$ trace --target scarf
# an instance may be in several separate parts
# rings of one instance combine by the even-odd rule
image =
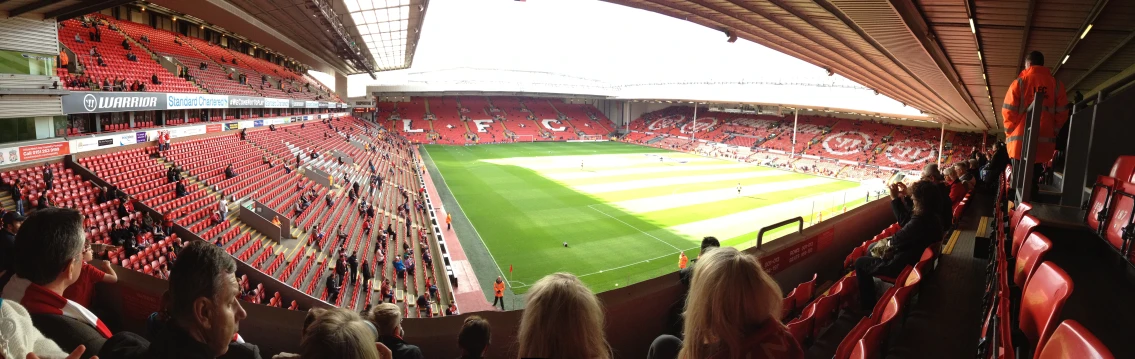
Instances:
[[[105,338],[110,338],[113,334],[97,316],[81,305],[65,298],[43,287],[17,276],[13,276],[9,282],[3,289],[3,297],[20,303],[31,314],[45,314],[65,316],[87,324],[93,327]]]

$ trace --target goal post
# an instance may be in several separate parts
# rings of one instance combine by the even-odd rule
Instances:
[[[605,141],[607,140],[607,136],[605,135],[581,135],[580,138],[581,141]]]
[[[519,135],[515,135],[515,141],[518,142],[534,142],[535,138],[534,139],[534,135],[526,134],[517,134]]]

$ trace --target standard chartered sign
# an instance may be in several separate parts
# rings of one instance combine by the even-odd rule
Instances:
[[[228,96],[221,95],[199,94],[167,94],[167,109],[186,109],[209,108],[228,108]]]

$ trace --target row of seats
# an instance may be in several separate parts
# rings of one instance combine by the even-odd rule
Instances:
[[[1033,207],[1028,203],[1017,203],[1011,211],[1007,205],[1007,197],[1011,192],[1010,183],[1011,169],[1007,169],[999,184],[994,221],[997,225],[989,248],[992,258],[987,268],[983,307],[982,337],[978,347],[979,358],[1014,358],[1020,356],[1038,358],[1113,358],[1108,348],[1085,327],[1075,320],[1058,321],[1064,306],[1074,290],[1074,283],[1070,275],[1054,262],[1045,260],[1054,247],[1053,242],[1044,234],[1038,231],[1041,221],[1029,213]],[[1028,343],[1016,343],[1022,338]]]

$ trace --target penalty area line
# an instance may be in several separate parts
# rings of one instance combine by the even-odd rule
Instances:
[[[669,246],[675,250],[681,251],[681,249],[655,236],[635,227],[624,221],[593,207],[596,205],[592,205],[588,205],[589,208],[593,210],[618,221],[631,228],[636,230],[645,235],[655,239]]]

